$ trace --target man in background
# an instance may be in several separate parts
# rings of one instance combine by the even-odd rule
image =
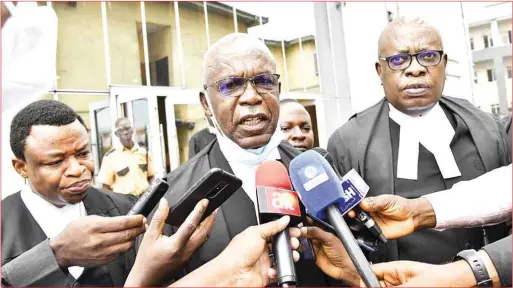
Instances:
[[[98,182],[102,183],[104,189],[120,193],[133,195],[138,197],[147,189],[154,176],[154,172],[152,164],[151,157],[145,148],[139,146],[133,139],[134,131],[128,118],[123,117],[116,120],[115,125],[115,135],[120,139],[121,147],[114,148],[105,154],[98,176]]]
[[[205,119],[207,127],[199,131],[193,135],[189,141],[188,147],[189,147],[188,159],[190,159],[199,152],[216,138],[216,130],[212,122],[211,118],[210,111],[206,111],[205,114]],[[200,92],[200,100],[202,96],[204,92]]]
[[[303,152],[314,147],[314,137],[311,118],[305,107],[295,100],[291,99],[285,99],[280,101],[280,111],[279,124],[282,131],[285,136],[285,140],[287,141],[299,151]]]

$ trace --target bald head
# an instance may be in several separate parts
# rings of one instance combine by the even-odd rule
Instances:
[[[378,43],[378,57],[390,56],[384,54],[385,50],[391,42],[396,43],[405,37],[411,37],[413,33],[416,38],[424,38],[435,39],[439,42],[440,50],[443,50],[442,38],[439,32],[436,28],[420,18],[409,18],[401,17],[394,20],[388,24],[381,34]]]
[[[223,64],[228,61],[239,58],[243,55],[249,56],[248,62],[255,62],[260,60],[258,59],[266,58],[266,62],[270,62],[273,67],[273,73],[276,73],[276,62],[274,57],[265,43],[256,37],[243,33],[233,33],[225,36],[215,43],[204,55],[203,61],[202,78],[204,84],[209,84],[220,79],[211,79],[218,73],[220,68],[228,68]],[[240,77],[245,75],[236,75]]]

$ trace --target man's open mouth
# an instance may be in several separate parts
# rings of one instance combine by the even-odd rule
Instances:
[[[266,115],[262,114],[257,114],[253,115],[248,115],[241,118],[240,123],[241,124],[251,126],[257,125],[269,119],[268,118]]]

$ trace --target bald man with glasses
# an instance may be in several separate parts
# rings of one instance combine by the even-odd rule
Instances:
[[[379,38],[376,71],[381,80],[385,97],[377,104],[353,116],[329,138],[328,149],[342,175],[355,168],[370,187],[369,197],[384,194],[393,194],[408,198],[417,198],[429,193],[450,189],[456,183],[473,179],[491,170],[511,163],[511,145],[508,145],[506,130],[498,119],[478,109],[468,101],[443,95],[448,57],[444,49],[441,37],[437,30],[420,19],[408,19],[400,18],[390,22]],[[419,231],[401,239],[390,241],[370,258],[373,263],[398,260],[408,260],[438,264],[450,261],[460,250],[479,249],[487,243],[505,237],[508,229],[502,224],[491,228],[451,229],[443,231],[427,230]],[[458,209],[456,202],[454,208]]]

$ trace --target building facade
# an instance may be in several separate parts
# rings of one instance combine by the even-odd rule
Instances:
[[[202,88],[201,69],[203,57],[209,46],[224,36],[234,32],[247,33],[250,27],[267,24],[268,18],[249,13],[219,2],[38,2],[38,5],[51,5],[58,16],[58,33],[56,75],[53,90],[42,96],[43,99],[53,99],[66,103],[82,116],[90,129],[92,148],[98,173],[104,155],[118,143],[113,134],[113,123],[118,117],[127,116],[132,122],[136,131],[135,140],[140,144],[149,148],[155,163],[157,176],[162,176],[187,160],[189,139],[195,133],[205,127],[204,114],[199,102],[199,93]],[[283,47],[273,42],[267,42],[278,63],[278,72],[284,85],[282,97],[296,99],[311,107],[320,88],[314,65],[315,49],[314,37],[310,36],[301,41],[296,40],[285,43]],[[23,183],[11,166],[10,160],[13,156],[9,149],[3,149],[3,176],[19,180],[3,184],[3,197],[20,190]],[[4,133],[4,147],[9,148],[8,133]],[[4,132],[9,130],[9,123],[3,121]],[[309,109],[315,118],[315,109]]]
[[[511,12],[512,6],[511,1],[501,3],[491,3],[484,7],[484,11],[479,18],[470,19],[469,28],[469,41],[474,67],[474,77],[473,86],[475,98],[475,105],[479,107],[483,110],[494,114],[503,116],[511,113],[512,101],[512,20]]]
[[[131,119],[136,131],[135,141],[146,147],[153,157],[157,178],[174,169],[187,160],[189,139],[196,132],[206,127],[198,95],[202,88],[201,67],[203,55],[212,43],[232,32],[247,32],[260,25],[271,25],[271,19],[218,2],[37,2],[41,5],[52,5],[58,17],[57,75],[54,88],[42,97],[59,100],[69,105],[81,115],[89,126],[93,153],[98,171],[104,154],[117,144],[112,132],[114,121],[123,115]],[[400,16],[418,16],[439,27],[449,58],[445,94],[474,101],[472,90],[472,58],[460,3],[435,3],[381,2],[370,3],[342,2],[313,2],[311,12],[315,17],[312,29],[294,36],[279,37],[256,34],[270,49],[276,59],[282,85],[281,98],[296,99],[305,106],[312,117],[317,146],[325,146],[332,132],[346,122],[353,113],[363,110],[380,100],[384,95],[374,68],[377,57],[377,39],[389,21]],[[2,197],[20,190],[23,183],[12,169],[10,149],[3,149],[2,176],[14,180],[10,183],[2,182]],[[502,28],[503,19],[498,19],[499,36],[512,29]],[[284,17],[293,17],[295,9],[282,9]],[[252,3],[266,11],[273,3]],[[3,133],[3,146],[9,148],[8,133]],[[3,118],[3,129],[8,131],[10,124]],[[503,63],[511,63],[511,45],[509,58],[503,58]],[[292,29],[294,24],[290,23],[281,28],[285,30]],[[296,3],[286,3],[292,8]]]

